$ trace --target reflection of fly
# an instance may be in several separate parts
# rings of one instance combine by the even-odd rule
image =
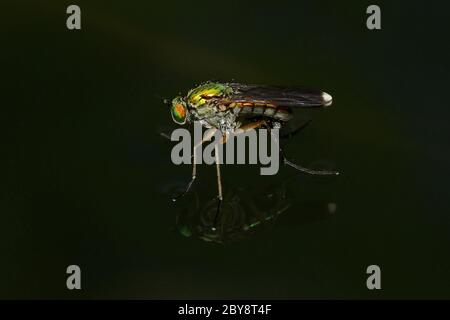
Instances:
[[[196,177],[196,149],[203,143],[211,138],[218,129],[222,135],[222,143],[226,143],[229,133],[240,134],[252,129],[265,128],[269,130],[280,127],[292,118],[292,108],[326,107],[332,104],[332,97],[327,93],[317,90],[296,88],[250,85],[235,83],[206,82],[189,91],[185,97],[178,96],[173,99],[171,105],[171,113],[173,121],[180,125],[190,122],[199,121],[204,127],[215,129],[198,144],[194,146],[194,156],[192,178],[184,192],[173,199],[176,200],[188,192]],[[339,173],[332,171],[317,171],[302,167],[287,160],[280,148],[280,153],[283,159],[284,163],[306,173],[320,175],[336,175]],[[218,187],[218,204],[214,227],[216,223],[222,200],[222,191],[220,169],[220,164],[218,160],[218,148],[216,144],[216,164]]]

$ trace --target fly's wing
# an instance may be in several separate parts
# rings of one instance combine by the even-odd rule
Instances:
[[[256,102],[264,104],[270,104],[279,107],[324,107],[332,104],[332,96],[322,91],[299,87],[284,87],[272,86],[250,85],[235,83],[230,83],[229,85],[233,90],[233,95],[227,99],[233,102]]]

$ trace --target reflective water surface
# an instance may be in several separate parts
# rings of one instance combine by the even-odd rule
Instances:
[[[184,206],[176,216],[176,225],[179,232],[186,237],[195,237],[205,241],[224,243],[241,240],[263,229],[267,229],[278,222],[278,216],[282,214],[288,214],[289,210],[294,204],[292,190],[288,190],[288,181],[283,181],[282,183],[255,190],[246,190],[242,188],[233,188],[227,191],[223,200],[219,217],[214,227],[214,221],[217,210],[217,198],[203,203],[198,192],[193,192],[185,202]],[[300,203],[296,204],[297,215],[285,218],[281,223],[301,224],[321,219],[325,219],[336,211],[336,203]]]

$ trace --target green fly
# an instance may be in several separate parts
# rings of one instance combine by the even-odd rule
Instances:
[[[211,131],[212,135],[219,129],[225,143],[229,134],[242,133],[252,129],[265,128],[269,130],[279,128],[293,117],[292,108],[309,108],[330,106],[333,98],[328,93],[318,90],[294,87],[285,87],[215,82],[208,81],[190,90],[186,96],[177,96],[172,100],[170,111],[174,122],[181,125],[192,122],[199,122],[203,127],[215,129]],[[280,147],[280,153],[285,164],[303,172],[316,175],[339,175],[336,171],[315,170],[309,169],[293,163],[286,159]],[[222,190],[220,168],[216,149],[216,164],[218,191],[218,204],[215,222],[220,209],[222,198]],[[184,191],[173,199],[175,201],[188,192],[196,178],[196,162],[194,158],[191,179]],[[194,156],[197,148],[208,139],[204,139],[200,144],[194,146]]]

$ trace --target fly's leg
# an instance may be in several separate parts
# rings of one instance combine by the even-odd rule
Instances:
[[[217,177],[218,191],[218,204],[216,212],[212,229],[214,231],[216,230],[217,220],[220,215],[220,211],[223,198],[222,191],[221,175],[220,168],[220,161],[219,156],[218,145],[215,146],[216,168]],[[252,122],[242,126],[239,129],[235,130],[234,134],[237,135],[244,133],[249,130],[258,128],[264,125],[267,125],[267,122],[264,120],[257,120],[259,121]],[[224,144],[228,141],[228,135],[224,134],[222,137],[221,143]]]
[[[282,139],[289,139],[291,138],[303,130],[311,121],[311,119],[308,119],[302,123],[294,129],[290,131],[285,133],[286,134],[280,135],[281,140]]]
[[[164,132],[160,132],[160,136],[168,140],[172,140],[171,139],[170,135]]]
[[[303,167],[290,161],[286,158],[285,154],[280,145],[279,141],[270,128],[269,129],[269,130],[272,136],[278,145],[279,147],[279,151],[283,161],[283,163],[294,168],[295,169],[302,172],[313,175],[339,175],[339,172],[335,171],[323,170],[316,170]]]
[[[195,156],[196,148],[194,148],[194,156],[192,168],[193,168],[192,173],[191,179],[187,185],[184,191],[180,193],[172,198],[172,201],[176,201],[182,197],[186,194],[187,194],[196,178],[196,158]]]
[[[184,191],[177,195],[172,198],[173,201],[176,201],[185,195],[190,189],[194,182],[196,178],[196,173],[197,155],[196,157],[197,152],[197,148],[201,146],[205,141],[209,141],[214,135],[217,130],[210,130],[206,136],[198,143],[194,146],[193,151],[192,173],[191,179],[189,183],[187,185]]]
[[[288,165],[299,171],[309,174],[314,175],[335,175],[333,176],[339,175],[339,172],[335,171],[323,170],[315,170],[303,167],[288,160],[286,158],[282,152],[282,154],[283,162]]]
[[[254,122],[248,123],[240,127],[236,130],[235,131],[235,135],[237,135],[245,132],[250,130],[259,128],[265,125],[267,125],[267,121],[265,120],[259,120]]]
[[[223,198],[222,191],[221,175],[220,168],[219,149],[217,143],[215,146],[215,151],[216,171],[217,175],[218,193],[218,204],[214,220],[213,228],[211,229],[216,230],[217,220],[220,214],[220,211]],[[226,139],[224,135],[223,137],[223,141]]]

